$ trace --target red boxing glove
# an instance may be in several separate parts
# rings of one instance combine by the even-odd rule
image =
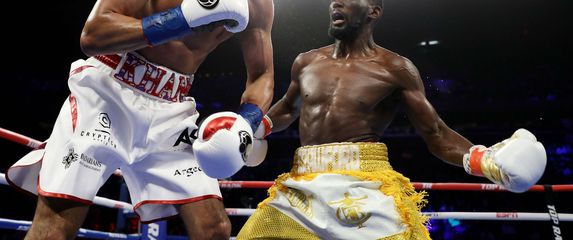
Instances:
[[[215,178],[226,178],[232,176],[244,166],[253,148],[253,134],[252,129],[249,124],[244,118],[237,114],[232,112],[220,112],[212,115],[205,119],[199,128],[198,138],[193,144],[193,152],[202,170],[209,176]]]

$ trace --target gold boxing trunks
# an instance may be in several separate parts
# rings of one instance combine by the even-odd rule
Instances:
[[[280,175],[269,190],[269,197],[259,204],[255,212],[247,221],[237,236],[237,240],[252,239],[356,239],[367,240],[382,239],[389,240],[416,239],[431,239],[425,225],[427,219],[420,211],[425,203],[426,192],[416,192],[408,178],[393,170],[388,160],[386,144],[380,143],[333,143],[329,144],[302,147],[296,150],[293,166],[290,172]]]

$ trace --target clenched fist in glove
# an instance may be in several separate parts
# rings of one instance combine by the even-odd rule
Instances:
[[[463,164],[465,169],[469,174],[477,176],[484,176],[493,182],[502,186],[510,191],[518,193],[527,191],[530,188],[540,179],[544,172],[547,159],[544,146],[540,143],[532,133],[524,129],[519,129],[509,138],[488,148],[481,145],[477,145],[470,148],[469,153],[464,155]]]
[[[217,22],[223,23],[227,31],[235,33],[243,31],[248,26],[249,16],[248,0],[220,0],[214,1],[192,0],[183,0],[181,4],[177,7],[142,18],[142,29],[147,40],[150,45],[158,45],[187,35],[198,29]]]
[[[245,165],[250,166],[255,166],[261,163],[266,154],[267,148],[266,142],[262,142],[262,137],[264,137],[265,130],[262,111],[255,104],[243,104],[238,114],[231,112],[224,112],[216,113],[206,118],[199,127],[198,138],[193,144],[193,150],[196,158],[203,171],[209,176],[215,178],[226,178],[232,176]],[[257,139],[257,134],[253,134],[254,131],[259,134]]]
[[[245,166],[252,167],[260,165],[264,161],[268,147],[267,140],[266,142],[265,137],[271,133],[272,129],[272,122],[270,118],[265,115],[262,120],[260,124],[254,134],[253,149],[251,153],[248,156],[247,160],[245,162]]]

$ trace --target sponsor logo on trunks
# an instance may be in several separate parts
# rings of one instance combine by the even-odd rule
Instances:
[[[190,134],[189,132],[189,128],[186,128],[186,129],[182,131],[178,138],[173,146],[174,147],[178,146],[181,142],[185,143],[189,145],[192,145],[193,141],[197,139],[198,137],[198,130],[196,129],[192,130]]]
[[[207,9],[211,9],[215,8],[218,5],[219,1],[220,0],[197,0],[198,2],[203,8]]]
[[[295,189],[289,188],[284,193],[286,198],[291,206],[298,209],[310,218],[313,218],[312,203],[312,199],[313,199],[312,195],[307,196],[306,194],[301,191]]]
[[[81,161],[80,162],[81,165],[87,168],[98,172],[101,171],[102,163],[82,153],[80,156]]]
[[[111,122],[107,113],[100,113],[98,116],[99,123],[103,128],[110,129],[111,127]]]
[[[239,151],[241,152],[243,160],[244,162],[248,158],[247,153],[251,151],[253,141],[251,136],[248,132],[244,131],[239,131],[239,138],[240,142]]]
[[[99,142],[105,145],[110,147],[117,148],[116,141],[112,140],[110,132],[111,126],[111,121],[107,113],[100,113],[98,116],[98,122],[101,127],[102,128],[98,128],[90,130],[83,130],[79,133],[81,137],[88,138],[93,141]]]
[[[336,217],[339,221],[345,225],[350,226],[357,226],[359,230],[361,228],[366,226],[362,225],[371,217],[371,213],[367,213],[363,211],[361,205],[366,204],[359,201],[360,200],[367,199],[369,196],[355,197],[350,197],[350,193],[346,192],[343,199],[336,201],[331,201],[327,203],[330,205],[338,205],[336,212]]]
[[[182,170],[176,169],[174,175],[175,176],[183,176],[190,177],[194,174],[198,172],[201,172],[202,170],[201,168],[196,166],[197,167],[192,167],[185,169],[180,169]]]
[[[116,142],[112,140],[110,134],[107,132],[103,132],[96,129],[92,131],[85,131],[85,130],[80,133],[80,136],[83,137],[89,138],[93,141],[96,141],[108,146],[115,148],[117,148],[117,146]]]
[[[72,163],[78,160],[78,154],[76,153],[75,152],[73,148],[70,148],[69,151],[68,155],[66,155],[63,159],[62,164],[64,164],[65,169],[68,169],[70,167]]]
[[[97,171],[101,171],[102,163],[84,154],[80,154],[76,153],[74,149],[70,148],[68,153],[63,159],[62,164],[64,164],[65,169],[67,169],[75,162],[79,160],[80,165],[89,169]],[[78,157],[79,154],[79,159]]]

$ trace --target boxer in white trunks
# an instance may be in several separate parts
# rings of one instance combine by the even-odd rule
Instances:
[[[71,66],[68,83],[71,93],[64,103],[50,136],[43,148],[32,152],[13,165],[7,172],[8,181],[14,186],[39,196],[32,225],[25,239],[74,239],[98,190],[116,169],[121,169],[135,209],[142,222],[151,222],[177,215],[181,216],[191,239],[230,239],[231,226],[223,205],[217,179],[208,176],[224,176],[236,172],[242,165],[228,165],[233,168],[209,169],[210,152],[225,152],[238,158],[228,161],[249,162],[258,148],[252,145],[252,135],[259,125],[272,100],[274,83],[273,55],[271,33],[274,12],[272,0],[173,0],[163,1],[141,0],[98,0],[86,21],[80,39],[81,48],[89,58],[75,61]],[[238,36],[247,71],[246,84],[237,113],[228,112],[215,114],[198,129],[196,122],[198,116],[193,98],[187,96],[193,81],[193,75],[211,51],[234,34]],[[191,147],[199,132],[201,142],[196,154]]]
[[[412,124],[425,141],[431,153],[447,163],[462,167],[470,174],[485,177],[513,192],[523,192],[537,182],[545,170],[546,154],[543,146],[530,131],[518,129],[512,137],[490,147],[475,145],[446,125],[426,98],[423,84],[417,69],[411,61],[376,44],[372,36],[373,26],[382,15],[383,0],[332,0],[330,6],[331,19],[329,33],[335,40],[334,44],[300,54],[292,65],[290,85],[286,93],[270,110],[264,121],[275,132],[282,131],[298,118],[301,147],[296,150],[291,171],[279,176],[269,191],[269,197],[260,204],[238,234],[237,239],[275,239],[418,240],[431,238],[424,224],[427,219],[420,212],[425,202],[425,192],[416,192],[409,179],[391,168],[385,144],[378,141],[394,118],[399,107],[403,108]]]

